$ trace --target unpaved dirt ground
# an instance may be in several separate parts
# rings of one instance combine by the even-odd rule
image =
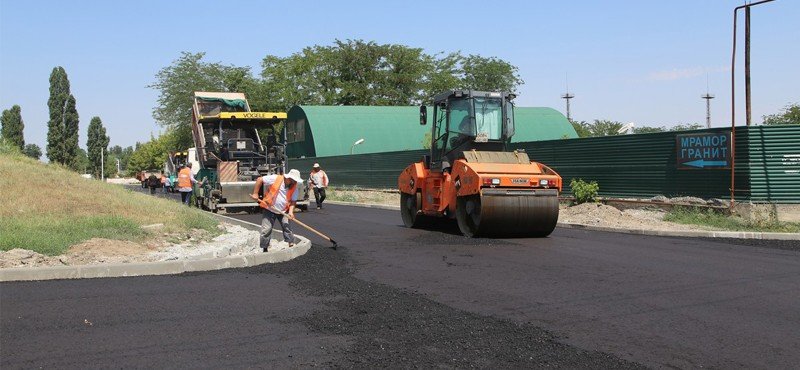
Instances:
[[[0,251],[0,268],[75,265],[110,264],[186,259],[203,254],[213,253],[218,250],[235,245],[246,244],[247,248],[242,248],[235,253],[246,253],[259,250],[257,243],[257,233],[235,225],[223,224],[225,232],[221,235],[213,238],[211,234],[204,230],[195,229],[179,233],[163,233],[139,242],[98,238],[94,238],[70,247],[66,253],[58,256],[49,256],[25,249],[17,248],[4,252]],[[281,249],[284,245],[274,244],[269,249]]]
[[[664,221],[665,211],[654,209],[627,209],[622,211],[612,206],[596,203],[583,203],[583,204],[572,206],[562,205],[560,211],[559,218],[559,222],[568,223],[574,223],[587,225],[628,229],[667,230],[683,231],[696,230],[710,230],[710,228],[698,225],[687,225]]]
[[[623,211],[612,206],[596,203],[585,203],[580,205],[572,206],[562,204],[560,209],[559,222],[581,224],[595,226],[631,229],[661,230],[666,231],[712,230],[706,227],[697,225],[687,225],[664,221],[665,211],[655,208],[627,209]],[[328,199],[347,202],[366,204],[375,204],[397,206],[400,202],[400,194],[389,190],[370,190],[347,188],[331,188],[328,192]],[[670,199],[663,197],[658,201],[669,201],[698,204],[707,204],[704,200],[697,198],[690,198],[686,197]]]

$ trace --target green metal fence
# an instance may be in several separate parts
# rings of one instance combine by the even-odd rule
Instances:
[[[677,169],[676,135],[690,133],[711,133],[728,131],[721,128],[686,132],[675,132],[530,142],[513,144],[515,149],[524,149],[532,159],[546,164],[561,174],[565,182],[564,192],[570,194],[569,181],[574,178],[597,181],[600,186],[600,195],[610,197],[694,196],[704,198],[730,199],[731,169]],[[800,203],[800,126],[759,126],[750,128],[742,127],[736,129],[735,168],[735,199],[762,202]],[[290,167],[308,171],[316,161],[327,171],[333,185],[358,186],[368,188],[396,188],[397,175],[409,164],[420,160],[427,151],[416,150],[346,156],[294,159],[290,160]]]

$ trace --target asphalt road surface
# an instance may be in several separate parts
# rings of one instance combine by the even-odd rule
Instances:
[[[328,243],[295,226],[295,232],[310,236],[315,245],[307,255],[283,264],[175,276],[10,283],[0,284],[0,368],[60,367],[359,367],[479,367],[483,368],[556,367],[564,368],[693,367],[795,368],[800,361],[800,254],[785,242],[735,242],[654,237],[560,229],[545,239],[470,239],[460,236],[452,223],[439,230],[404,229],[398,212],[333,205],[298,215],[301,220],[329,234],[341,244],[337,251],[326,248]],[[256,223],[259,215],[235,216]]]

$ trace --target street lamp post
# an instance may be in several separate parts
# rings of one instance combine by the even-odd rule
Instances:
[[[352,156],[354,148],[357,145],[362,144],[365,140],[363,137],[355,142],[354,143],[351,147],[350,153]]]

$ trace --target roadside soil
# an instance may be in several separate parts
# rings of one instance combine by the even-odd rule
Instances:
[[[620,210],[612,206],[596,203],[584,203],[575,206],[561,205],[559,217],[559,222],[572,223],[595,226],[629,229],[644,229],[649,230],[672,231],[712,230],[712,228],[700,225],[687,225],[664,221],[665,211],[657,209],[632,209]]]
[[[667,212],[654,207],[648,208],[644,207],[620,210],[613,206],[596,203],[588,203],[572,206],[562,203],[560,207],[559,222],[581,224],[594,226],[633,229],[641,229],[667,231],[712,230],[708,227],[697,225],[688,225],[669,222],[663,220]],[[398,206],[400,202],[400,194],[391,190],[369,190],[346,188],[332,188],[328,193],[328,199],[338,201],[366,204],[374,204],[394,206]],[[702,199],[682,197],[672,199],[672,201],[685,203],[690,202],[706,204]],[[658,201],[670,201],[670,199],[663,197]]]
[[[244,241],[249,248],[243,248],[232,255],[246,253],[261,249],[253,241],[257,241],[257,233],[234,225],[224,224],[220,225],[226,232],[214,238],[207,230],[194,229],[179,233],[160,233],[154,232],[152,236],[142,241],[133,241],[93,238],[70,247],[66,253],[56,256],[48,256],[27,249],[17,248],[4,252],[0,251],[0,268],[106,264],[112,264],[186,259],[200,254],[211,253],[235,245],[242,245]],[[273,249],[283,247],[276,244]]]

